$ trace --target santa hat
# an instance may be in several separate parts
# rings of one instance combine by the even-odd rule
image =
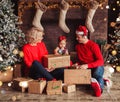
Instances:
[[[86,27],[85,26],[81,26],[81,24],[76,31],[76,34],[81,35],[87,36],[88,31]]]

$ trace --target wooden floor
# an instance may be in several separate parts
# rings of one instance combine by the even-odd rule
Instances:
[[[101,97],[96,97],[93,95],[93,91],[89,85],[78,85],[77,87],[77,91],[72,93],[66,94],[68,93],[64,93],[61,95],[50,95],[50,96],[45,94],[45,93],[41,95],[37,94],[29,94],[26,92],[27,93],[22,93],[18,91],[13,90],[11,87],[7,87],[7,84],[3,84],[1,88],[0,86],[0,102],[120,102],[120,73],[115,72],[113,75],[112,79],[113,81],[113,85],[110,91],[110,93],[108,93],[105,87],[103,93]]]

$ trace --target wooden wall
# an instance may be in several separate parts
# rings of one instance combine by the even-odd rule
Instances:
[[[58,45],[58,37],[61,35],[65,35],[67,38],[67,46],[69,50],[69,52],[74,51],[75,44],[77,43],[76,40],[75,35],[75,31],[78,25],[84,25],[85,23],[85,22],[87,11],[88,10],[81,6],[81,8],[70,8],[68,11],[66,18],[66,23],[67,25],[70,29],[71,30],[69,34],[64,33],[58,25],[59,15],[59,9],[49,9],[44,13],[42,17],[41,22],[45,30],[45,33],[44,40],[46,44],[47,48],[49,52],[49,53],[53,53],[54,48]],[[95,32],[90,34],[89,33],[89,38],[92,40],[100,39],[107,40],[107,33],[108,13],[108,12],[104,5],[103,9],[99,8],[97,10],[93,19],[93,25],[95,29]],[[35,9],[33,8],[27,8],[24,12],[22,18],[23,24],[20,25],[20,26],[24,33],[31,27],[32,21],[35,13]]]

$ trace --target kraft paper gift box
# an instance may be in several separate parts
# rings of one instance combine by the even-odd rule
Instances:
[[[82,69],[65,69],[64,72],[64,83],[67,84],[89,84],[91,83],[90,79],[91,81],[91,70],[89,69],[86,70]]]
[[[13,75],[14,78],[21,77],[22,76],[21,69],[22,71],[21,66],[21,64],[16,64],[15,66],[14,64]]]
[[[44,89],[45,89],[46,83],[46,81],[44,80],[39,80],[41,81],[37,80],[33,80],[32,82],[31,80],[28,84],[28,93],[38,94],[42,94]]]
[[[28,88],[28,83],[34,79],[26,78],[20,77],[18,78],[13,79],[12,88],[19,91],[25,92]]]
[[[58,94],[62,94],[62,81],[60,80],[58,81],[48,81],[46,92],[47,92],[47,95],[53,95]]]
[[[55,68],[68,67],[70,66],[70,55],[60,55],[48,54],[50,55],[46,55],[43,57],[43,61],[44,67],[49,68]]]
[[[67,93],[75,92],[76,90],[76,85],[71,85],[73,84],[69,85],[64,85],[63,87],[63,91]]]

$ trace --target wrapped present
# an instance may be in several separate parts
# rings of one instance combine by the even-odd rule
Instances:
[[[13,72],[13,76],[14,78],[21,77],[22,76],[21,69],[21,64],[16,64],[15,66],[14,64]]]
[[[25,92],[26,90],[27,88],[28,90],[28,82],[32,81],[34,79],[20,77],[18,78],[13,79],[12,88],[19,91]]]
[[[91,70],[89,69],[86,70],[82,69],[65,69],[64,72],[64,83],[69,84],[89,84],[91,83],[90,79],[91,81]]]
[[[63,91],[67,93],[75,92],[76,90],[76,85],[71,85],[73,84],[69,85],[64,85],[63,87]]]
[[[55,55],[51,54],[49,55],[45,55],[43,59],[43,63],[44,67],[49,68],[57,68],[66,67],[70,66],[70,55]]]
[[[6,69],[8,70],[1,72],[0,70],[0,81],[5,82],[10,82],[13,78],[13,69],[11,68]]]
[[[41,81],[37,80],[32,80],[34,81],[30,81],[28,84],[28,92],[31,93],[38,94],[42,94],[44,89],[45,89],[46,83],[46,81],[44,80],[39,80]]]
[[[59,81],[48,81],[46,92],[47,92],[47,95],[51,95],[58,94],[62,94],[62,81],[61,80]]]

